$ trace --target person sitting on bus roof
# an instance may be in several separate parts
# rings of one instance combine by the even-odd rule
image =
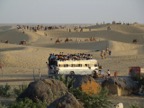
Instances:
[[[74,54],[70,54],[64,55],[63,52],[60,52],[60,54],[54,54],[56,55],[52,54],[51,53],[50,58],[52,58],[56,57],[57,60],[87,60],[92,59],[92,55],[90,54],[80,53]]]
[[[51,58],[52,54],[50,54],[48,59],[49,65],[50,67],[51,63]]]
[[[50,60],[50,59],[52,55],[53,54],[50,54],[48,60],[49,62]]]

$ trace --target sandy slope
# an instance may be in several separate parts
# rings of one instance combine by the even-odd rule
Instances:
[[[77,53],[81,52],[94,54],[93,55],[93,57],[99,60],[100,64],[102,64],[106,71],[108,68],[113,71],[112,72],[116,71],[116,70],[120,72],[121,75],[126,74],[127,74],[128,70],[128,67],[133,66],[143,66],[144,68],[144,61],[143,63],[144,57],[144,39],[143,34],[144,36],[143,28],[137,25],[135,26],[114,25],[112,25],[112,29],[113,30],[109,31],[106,30],[106,26],[94,27],[90,33],[88,30],[84,30],[84,32],[67,32],[67,30],[56,30],[46,31],[47,35],[47,36],[44,35],[44,31],[33,32],[28,30],[25,30],[23,35],[22,31],[24,30],[18,30],[14,28],[10,29],[9,27],[6,29],[1,29],[0,34],[0,40],[4,40],[7,39],[9,40],[11,44],[8,44],[0,43],[0,63],[4,64],[5,68],[4,66],[5,73],[14,72],[20,73],[23,72],[28,72],[32,73],[33,69],[39,69],[43,70],[44,73],[47,74],[47,67],[45,62],[46,62],[49,54],[51,53],[55,53],[64,52],[65,54],[70,53]],[[100,53],[99,51],[107,48],[107,47],[111,49],[112,51],[112,56],[107,58],[108,59],[101,59],[100,57]],[[23,40],[27,40],[28,44],[24,46],[25,45],[18,45],[18,41]],[[97,41],[95,42],[85,41],[83,40],[87,39],[91,37],[95,37]],[[67,37],[72,38],[73,42],[65,43],[64,41]],[[55,44],[55,40],[58,38],[63,41],[59,44]],[[132,41],[134,38],[138,39],[138,44],[133,44]],[[80,41],[75,41],[77,40],[82,40]],[[21,72],[18,71],[20,70]]]

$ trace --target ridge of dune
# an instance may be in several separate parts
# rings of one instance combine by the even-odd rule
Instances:
[[[122,25],[116,24],[108,24],[110,25],[106,24],[102,24],[104,25],[94,25],[87,28],[91,28],[93,31],[100,30],[107,30],[107,27],[110,26],[112,30],[117,31],[124,33],[129,33],[133,34],[134,33],[135,34],[140,33],[144,33],[144,29],[143,26],[137,25],[132,24],[134,25],[124,25],[120,24]]]
[[[111,28],[112,30],[119,31],[125,33],[137,34],[138,33],[144,33],[144,30],[139,28],[140,27],[138,27],[134,25],[128,25],[130,26],[126,25],[112,25]]]
[[[113,51],[124,51],[130,49],[130,50],[134,50],[142,46],[143,45],[141,45],[130,43],[119,42],[113,41],[109,41],[110,47]]]
[[[8,43],[15,44],[19,44],[19,42],[25,40],[29,42],[29,43],[37,41],[39,39],[40,35],[34,32],[26,30],[18,30],[15,28],[11,28],[13,29],[8,29],[4,31],[0,31],[0,40],[3,41],[7,40],[10,42]]]
[[[16,29],[11,29],[4,31],[0,31],[0,40],[4,42],[6,40],[10,41],[8,42],[14,44],[19,44],[19,42],[23,40],[27,40],[30,38],[28,36],[20,31],[19,31]]]
[[[133,34],[129,33],[126,33],[118,31],[113,30],[109,31],[105,30],[97,30],[99,31],[84,32],[69,32],[71,33],[67,32],[58,32],[58,34],[56,30],[56,32],[48,32],[49,35],[54,38],[58,37],[59,38],[65,38],[63,37],[68,38],[76,38],[74,39],[79,38],[88,38],[93,37],[97,39],[98,40],[101,38],[109,40],[124,42],[128,43],[132,43],[133,39],[137,39],[141,45],[142,44],[144,43],[144,38],[143,33],[137,34],[131,33]]]
[[[135,44],[129,43],[119,42],[113,41],[109,41],[109,48],[113,51],[113,55],[117,56],[116,55],[118,56],[123,55],[134,55],[143,53],[144,51],[143,49],[144,45]]]
[[[18,51],[9,52],[5,52],[0,54],[0,60],[5,66],[10,67],[16,67],[36,69],[41,68],[41,69],[46,68],[47,70],[47,67],[46,62],[48,57],[50,53],[54,53],[65,52],[67,55],[70,52],[77,53],[81,51],[79,50],[70,50],[60,49],[60,50],[57,48],[54,49],[50,48],[45,48],[33,47],[35,48],[30,48]]]
[[[40,50],[37,48],[28,47],[28,48],[23,49],[19,50],[13,49],[13,51],[9,51],[1,52],[0,54],[1,58],[0,56],[0,61],[6,65],[6,66],[15,67],[21,67],[30,68],[34,68],[43,67],[47,57],[46,58],[47,54],[45,55],[44,53],[46,52],[42,50],[38,51]]]
[[[0,32],[3,31],[7,31],[13,29],[15,29],[15,27],[11,26],[0,26]]]
[[[27,34],[29,38],[28,42],[29,41],[30,42],[34,42],[38,40],[40,36],[41,35],[39,35],[36,33],[31,31],[25,30],[25,32],[24,30],[25,34]]]
[[[144,25],[142,24],[135,24],[134,26],[144,31]]]

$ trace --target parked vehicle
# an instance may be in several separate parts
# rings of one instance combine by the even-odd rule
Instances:
[[[47,61],[48,69],[48,76],[60,74],[76,74],[85,75],[89,75],[93,74],[94,70],[98,69],[98,61],[96,59],[92,59],[78,60],[58,60],[55,58],[56,59],[49,60],[49,64]]]

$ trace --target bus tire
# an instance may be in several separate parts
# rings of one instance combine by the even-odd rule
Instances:
[[[70,75],[75,75],[75,72],[74,71],[70,71]]]

